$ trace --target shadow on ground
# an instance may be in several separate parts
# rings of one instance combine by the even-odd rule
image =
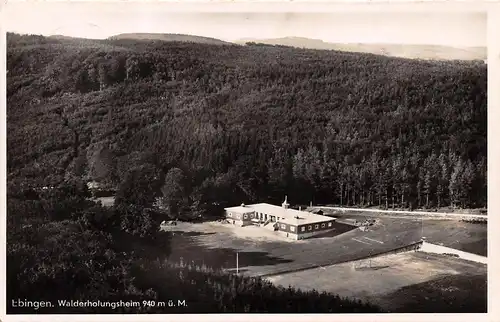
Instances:
[[[205,265],[217,269],[228,269],[236,267],[236,257],[238,252],[238,263],[239,267],[252,266],[269,266],[292,262],[291,260],[273,256],[267,252],[261,251],[238,251],[232,248],[208,248],[200,244],[194,239],[201,235],[215,234],[211,233],[185,232],[184,234],[176,232],[173,238],[171,253],[168,259],[174,261],[180,261],[192,263],[199,265]]]
[[[325,238],[329,238],[337,236],[355,229],[358,227],[351,225],[337,222],[335,223],[334,224],[333,229],[329,231],[322,234],[319,234],[315,236],[309,238],[307,239]]]

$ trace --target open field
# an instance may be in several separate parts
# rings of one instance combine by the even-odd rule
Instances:
[[[404,313],[408,312],[419,313],[487,313],[487,273],[476,274],[466,274],[441,276],[425,282],[406,286],[394,292],[384,295],[377,301],[372,302],[377,303],[382,307],[387,308],[391,311],[397,313]]]
[[[422,236],[422,231],[429,242],[459,249],[481,255],[486,255],[486,225],[477,225],[454,221],[440,220],[425,221],[396,218],[378,218],[377,223],[366,232],[338,222],[333,232],[307,240],[293,241],[277,236],[271,231],[258,227],[236,227],[231,225],[212,222],[194,224],[182,223],[170,229],[177,231],[172,241],[172,251],[171,258],[204,263],[215,268],[234,269],[236,265],[236,252],[239,252],[239,260],[240,272],[251,275],[269,276],[351,261],[389,251],[419,241]]]
[[[346,224],[336,223],[335,230],[320,237],[297,241],[286,239],[269,230],[254,226],[240,227],[214,222],[193,224],[181,223],[170,228],[175,232],[172,242],[172,258],[234,271],[236,263],[236,252],[239,253],[239,273],[264,276],[274,283],[286,287],[290,285],[305,290],[328,291],[342,296],[365,300],[378,305],[390,312],[485,312],[487,300],[486,287],[487,265],[448,256],[418,252],[410,252],[381,256],[370,259],[358,259],[404,246],[420,240],[423,231],[429,242],[476,253],[480,255],[486,255],[486,225],[482,225],[446,220],[410,220],[406,218],[377,218],[377,222],[365,232]],[[358,216],[350,217],[345,215],[338,219],[346,222],[351,219],[365,220]]]
[[[210,266],[215,266],[228,269],[235,267],[234,252],[240,251],[239,262],[242,272],[252,275],[268,275],[349,261],[387,251],[410,244],[419,240],[421,236],[413,229],[405,230],[401,223],[397,226],[399,230],[391,235],[387,234],[383,225],[376,227],[373,231],[363,232],[350,226],[338,223],[335,227],[337,231],[319,237],[293,242],[267,238],[256,239],[246,236],[249,230],[255,230],[257,234],[261,228],[257,227],[238,227],[220,224],[200,224],[207,226],[204,232],[198,231],[199,236],[191,239],[191,242],[185,241],[172,246],[172,256],[184,254],[183,257],[192,252],[193,260],[200,261],[202,250],[193,248],[209,248],[207,255],[203,260],[212,262]],[[218,264],[213,262],[218,253],[222,252],[230,256]],[[273,258],[271,262],[259,257]]]
[[[410,252],[375,258],[371,260],[364,260],[274,276],[267,278],[274,283],[286,287],[290,285],[305,290],[327,291],[346,297],[352,297],[368,301],[381,306],[386,310],[394,312],[461,312],[465,311],[486,312],[486,265],[465,261],[460,259],[418,252]]]
[[[415,229],[415,224],[420,227],[420,236],[425,237],[428,242],[472,253],[483,256],[487,256],[487,224],[474,224],[455,220],[437,219],[431,219],[427,220],[423,219],[405,218],[383,217],[355,214],[346,213],[344,214],[335,214],[339,221],[343,221],[351,219],[361,221],[368,219],[376,219],[390,227],[397,224],[399,220],[406,221],[411,221],[414,225],[404,225],[411,229]]]

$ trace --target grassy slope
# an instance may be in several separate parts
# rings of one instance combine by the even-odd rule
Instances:
[[[462,274],[458,275],[454,275],[438,277],[430,281],[404,287],[390,294],[383,296],[378,303],[387,303],[382,306],[394,308],[389,311],[396,313],[487,313],[487,278],[486,274],[477,275],[471,274]]]
[[[233,270],[236,259],[236,251],[239,251],[240,274],[253,276],[264,273],[280,274],[267,277],[273,282],[286,287],[290,285],[306,290],[314,289],[331,292],[343,296],[359,298],[380,305],[385,309],[400,312],[413,312],[424,310],[429,303],[428,313],[441,304],[444,306],[437,311],[456,310],[461,304],[464,311],[475,311],[484,306],[485,297],[479,293],[478,298],[470,301],[472,292],[480,292],[484,291],[485,284],[466,284],[464,276],[473,276],[473,282],[483,282],[486,275],[486,265],[467,261],[456,258],[417,252],[386,256],[375,258],[372,263],[377,269],[353,270],[353,263],[342,263],[331,266],[327,265],[337,263],[337,259],[342,258],[345,249],[349,253],[351,259],[370,250],[373,246],[350,240],[354,236],[361,241],[368,242],[359,231],[348,232],[333,238],[312,239],[291,246],[289,242],[258,239],[246,239],[232,233],[223,226],[219,228],[206,224],[188,224],[182,223],[178,226],[173,228],[176,232],[172,241],[172,258],[178,259],[182,258],[185,262]],[[449,222],[443,222],[434,229],[441,232],[441,238],[449,232]],[[440,297],[432,297],[427,294],[437,291]],[[395,234],[391,239],[400,241],[401,235]],[[291,268],[303,268],[299,271],[287,273]],[[461,238],[452,232],[450,239]],[[390,226],[384,225],[383,230],[391,230]],[[394,226],[400,227],[402,223],[394,222]],[[314,269],[320,263],[323,267]],[[367,265],[366,261],[361,261],[363,265]],[[446,290],[446,283],[451,287]],[[379,237],[368,235],[374,239]],[[456,301],[452,300],[455,295]]]
[[[276,276],[269,278],[273,283],[285,286],[290,285],[304,289],[316,289],[322,291],[333,292],[342,296],[357,298],[376,303],[390,312],[408,313],[413,312],[483,312],[486,304],[486,278],[487,270],[485,265],[462,260],[417,252],[407,253],[380,257],[372,260],[341,264],[332,266]]]
[[[395,227],[396,231],[399,230],[396,223],[400,222],[404,223],[403,229],[412,229],[420,236],[424,236],[430,242],[483,256],[487,256],[487,224],[476,224],[453,220],[425,219],[412,219],[408,216],[403,217],[379,216],[376,214],[372,216],[368,213],[360,213],[353,215],[349,213],[335,215],[341,220],[350,219],[361,221],[368,219],[376,219],[382,222],[387,227]]]
[[[248,238],[236,232],[237,228],[221,225],[212,227],[209,223],[195,224],[184,224],[172,229],[184,232],[175,234],[173,241],[172,256],[176,258],[183,258],[216,267],[225,268],[234,268],[235,251],[245,252],[240,256],[240,265],[249,274],[257,275],[280,274],[287,272],[351,261],[361,257],[373,255],[407,245],[420,240],[422,228],[420,221],[413,221],[406,219],[383,218],[379,220],[378,225],[365,232],[358,230],[347,230],[343,228],[348,225],[336,224],[338,231],[327,236],[296,242],[292,249],[289,242],[276,240]],[[430,242],[486,256],[487,247],[486,226],[450,221],[425,221],[424,226],[424,234]],[[244,230],[260,228],[254,227],[238,228]]]

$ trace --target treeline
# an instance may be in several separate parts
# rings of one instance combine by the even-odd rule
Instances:
[[[141,288],[135,281],[134,268],[138,259],[156,260],[161,247],[163,255],[168,257],[170,234],[157,232],[162,216],[150,210],[131,205],[108,209],[88,199],[90,195],[85,184],[77,181],[68,181],[61,185],[39,191],[23,187],[17,183],[9,183],[7,200],[7,298],[7,313],[76,313],[103,312],[107,309],[92,308],[65,308],[58,305],[59,300],[103,301],[132,300],[152,300],[156,296],[154,290]],[[37,309],[17,304],[12,300],[41,301],[50,301],[54,306]]]
[[[215,203],[220,206],[258,201],[280,202],[286,193],[293,203],[333,203],[352,206],[376,206],[390,208],[486,207],[486,66],[478,62],[434,62],[383,57],[375,55],[252,45],[247,46],[215,45],[153,41],[112,40],[92,41],[33,38],[9,34],[7,55],[8,75],[8,169],[11,178],[21,177],[41,186],[76,176],[116,187],[143,166],[152,167],[161,177],[174,168],[182,177],[182,209],[192,209],[193,204],[210,209]],[[159,183],[156,197],[162,195]]]
[[[352,312],[380,312],[379,308],[371,305],[325,293],[305,292],[291,288],[276,287],[261,278],[251,278],[167,260],[170,249],[170,233],[157,231],[163,217],[153,210],[134,204],[118,204],[110,209],[88,200],[89,193],[84,183],[69,182],[39,191],[16,184],[9,184],[7,203],[7,314],[80,313],[185,313],[308,312],[312,313],[327,312],[345,313]],[[111,303],[136,301],[139,306],[75,306],[69,307],[62,304],[61,300],[72,301]],[[39,303],[48,301],[53,305],[36,308],[29,306],[28,301]],[[151,303],[165,303],[165,305],[152,305]]]

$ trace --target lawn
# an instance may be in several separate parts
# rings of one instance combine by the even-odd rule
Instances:
[[[486,225],[474,224],[448,220],[417,220],[405,218],[385,218],[378,218],[374,226],[370,226],[366,232],[349,225],[338,222],[331,233],[305,240],[294,241],[257,226],[241,227],[214,222],[193,223],[183,223],[167,228],[173,231],[171,260],[181,260],[227,270],[234,271],[236,266],[236,253],[238,253],[239,273],[256,276],[263,276],[278,284],[285,286],[291,285],[304,290],[314,289],[369,301],[393,312],[467,312],[484,311],[486,300],[486,265],[445,256],[418,252],[410,252],[378,257],[371,260],[352,261],[389,251],[420,240],[423,233],[429,242],[472,252],[481,255],[486,255]],[[344,216],[339,220],[346,221],[350,217]],[[472,300],[468,294],[477,294]],[[357,220],[365,220],[357,216]]]
[[[354,262],[341,264],[274,276],[267,278],[272,282],[286,287],[290,285],[306,290],[326,291],[346,297],[356,298],[374,303],[391,312],[407,313],[412,312],[485,312],[486,302],[486,278],[487,272],[486,265],[470,262],[455,258],[446,257],[418,252],[410,252]]]
[[[443,220],[430,220],[424,222],[424,235],[429,242],[472,253],[483,256],[487,256],[487,224],[475,224],[457,221]]]
[[[426,282],[406,286],[396,291],[382,297],[378,304],[384,307],[394,307],[390,312],[398,313],[487,313],[487,274],[461,274],[457,275],[441,276]]]
[[[238,227],[216,223],[181,224],[173,228],[177,232],[172,241],[172,253],[171,257],[204,264],[217,268],[234,269],[236,265],[236,252],[238,252],[240,272],[248,274],[265,276],[346,262],[392,250],[419,241],[422,236],[422,223],[424,235],[431,242],[467,251],[474,250],[480,255],[486,252],[486,226],[446,220],[434,220],[424,221],[401,218],[381,218],[366,232],[341,223],[337,223],[333,232],[320,237],[297,241],[286,240],[273,235],[269,231],[256,226],[248,227]]]
[[[437,219],[430,219],[424,220],[418,219],[390,217],[381,217],[376,215],[370,216],[365,213],[361,215],[357,214],[351,215],[347,213],[345,214],[336,214],[335,216],[340,220],[352,219],[360,221],[367,219],[376,219],[388,226],[397,225],[398,220],[411,221],[419,225],[411,225],[412,229],[420,229],[420,236],[426,237],[426,240],[432,243],[449,247],[483,256],[487,256],[487,223],[477,224],[455,220]]]

